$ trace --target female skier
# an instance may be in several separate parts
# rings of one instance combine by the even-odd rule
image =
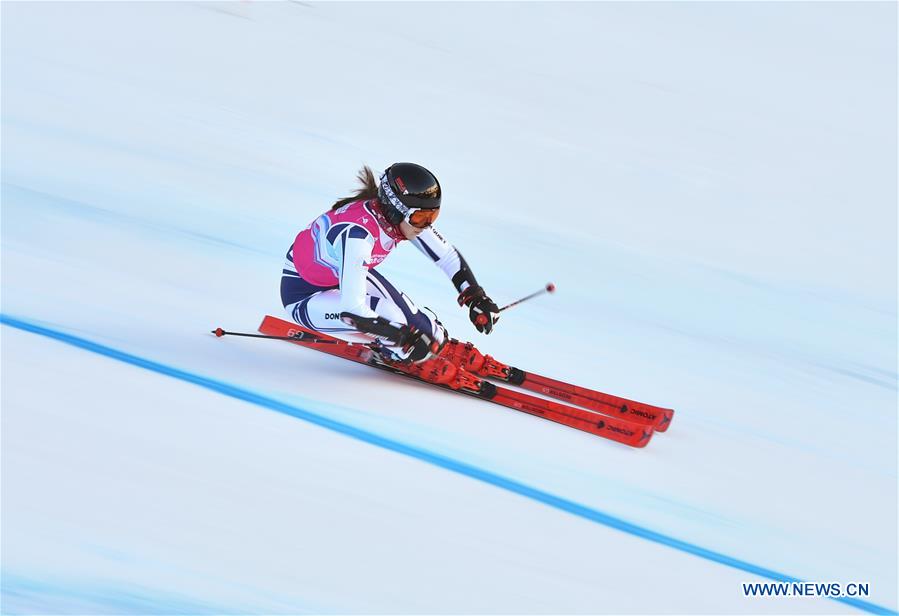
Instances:
[[[499,309],[480,285],[463,257],[432,225],[440,213],[441,188],[435,176],[422,166],[412,163],[395,163],[386,169],[377,183],[370,168],[366,166],[357,174],[362,187],[352,196],[341,199],[299,233],[287,253],[281,281],[281,302],[294,321],[309,329],[352,342],[379,342],[385,358],[397,362],[426,364],[426,360],[435,361],[447,339],[446,331],[431,310],[419,308],[375,269],[400,242],[407,239],[443,271],[457,289],[459,306],[468,306],[470,320],[481,333],[489,334],[499,317]]]

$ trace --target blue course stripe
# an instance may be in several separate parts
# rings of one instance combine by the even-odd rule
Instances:
[[[146,359],[71,335],[50,329],[0,313],[0,323],[43,336],[95,353],[174,378],[305,421],[367,443],[408,456],[486,483],[594,522],[656,543],[755,575],[781,582],[802,582],[800,579],[674,538],[589,507],[440,454],[379,435],[227,383],[198,375]],[[833,600],[873,614],[898,614],[893,610],[852,597],[827,597]]]

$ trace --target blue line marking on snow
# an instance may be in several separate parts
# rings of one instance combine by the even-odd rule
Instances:
[[[723,554],[640,526],[595,509],[448,457],[367,431],[233,385],[149,360],[68,334],[0,313],[0,323],[25,331],[44,336],[95,353],[206,388],[213,391],[291,416],[370,444],[408,456],[498,487],[605,526],[690,554],[758,576],[781,582],[802,582],[800,579]],[[833,600],[873,614],[898,614],[893,610],[865,601],[848,597],[827,597]]]

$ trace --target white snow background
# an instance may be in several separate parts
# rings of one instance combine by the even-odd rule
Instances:
[[[9,613],[840,613],[897,610],[897,7],[895,3],[2,3],[2,612]],[[488,291],[502,305],[553,280],[559,291],[508,311],[488,338],[474,332],[444,276],[410,246],[403,246],[379,269],[419,303],[435,309],[454,335],[523,368],[677,410],[673,426],[637,451],[545,421],[278,342],[210,336],[209,329],[254,331],[265,313],[281,316],[278,288],[283,255],[297,232],[352,187],[361,164],[379,170],[398,160],[417,161],[436,171],[445,191],[439,228],[463,253]],[[813,582],[869,582],[871,595],[856,606],[824,599],[744,599],[740,584],[767,578],[584,517],[502,485],[505,480],[745,563]],[[298,410],[292,416],[228,394],[244,390]],[[195,377],[216,379],[218,391],[196,386]]]

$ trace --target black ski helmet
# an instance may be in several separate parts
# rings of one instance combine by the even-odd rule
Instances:
[[[441,189],[437,178],[425,168],[414,163],[402,162],[393,164],[385,170],[380,179],[379,184],[378,196],[386,218],[391,224],[396,225],[403,221],[410,209],[418,209],[435,210],[440,208],[441,202]]]

